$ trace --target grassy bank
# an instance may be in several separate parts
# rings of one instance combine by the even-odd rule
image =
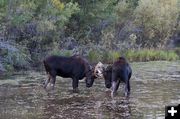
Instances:
[[[105,63],[111,63],[117,59],[118,57],[123,56],[127,58],[130,62],[138,62],[155,61],[161,60],[172,61],[179,60],[180,58],[180,48],[175,48],[177,49],[170,50],[166,50],[146,49],[136,50],[118,51],[107,51],[95,50],[91,50],[86,54],[87,58],[90,62],[95,63],[99,61],[101,61]],[[61,50],[63,51],[54,51],[50,54],[57,55],[65,56],[69,56],[73,55],[73,52],[71,51],[65,50]]]
[[[98,51],[93,51],[89,52],[88,57],[88,59],[92,62],[102,61],[106,63],[110,63],[117,59],[119,56],[123,56],[127,58],[128,60],[132,62],[133,61],[139,62],[146,61],[151,61],[164,60],[171,61],[178,60],[179,58],[179,56],[177,50],[163,50],[147,49],[143,49],[139,50],[128,50],[124,52],[116,51],[107,51],[102,53],[96,52]]]
[[[168,50],[164,50],[146,49],[142,49],[140,50],[136,50],[118,51],[111,51],[93,50],[87,51],[87,54],[82,54],[92,63],[96,63],[100,61],[104,63],[113,63],[118,57],[122,56],[126,57],[128,61],[133,62],[155,61],[159,60],[172,61],[179,60],[180,58],[180,49]],[[10,56],[12,57],[6,58],[5,56],[6,62],[2,62],[2,65],[6,71],[4,72],[11,72],[23,69],[27,69],[24,67],[28,67],[28,69],[31,69],[34,63],[38,61],[39,63],[35,68],[40,68],[40,69],[44,68],[41,62],[39,61],[42,60],[45,56],[40,58],[41,59],[33,60],[31,58],[31,62],[28,61],[27,55],[23,55],[23,57],[19,57],[22,55],[14,55],[11,56],[10,53],[7,53],[10,55],[5,55],[6,57]],[[50,55],[70,56],[74,55],[72,50],[54,50],[46,54],[48,55],[46,56]]]

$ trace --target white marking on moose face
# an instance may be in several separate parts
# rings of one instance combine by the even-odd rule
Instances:
[[[94,73],[96,77],[101,77],[102,78],[103,77],[104,65],[100,62],[95,66]]]

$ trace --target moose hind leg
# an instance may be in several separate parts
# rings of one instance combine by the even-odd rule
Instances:
[[[50,79],[52,88],[54,90],[56,79],[56,71],[54,70],[53,69],[50,73],[51,81]]]
[[[130,95],[130,81],[128,79],[127,89],[128,87],[128,95]]]
[[[52,76],[51,80],[52,86],[53,91],[55,87],[56,77],[57,76]]]
[[[128,97],[130,93],[130,85],[129,80],[125,82],[125,96]]]

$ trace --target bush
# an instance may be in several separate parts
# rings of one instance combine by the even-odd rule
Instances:
[[[101,52],[96,50],[97,51],[93,50],[90,50],[88,54],[88,60],[93,63],[101,61],[105,63],[111,63],[117,59],[119,56],[120,58],[120,53],[116,51],[105,51]]]
[[[179,57],[175,51],[169,51],[167,57],[168,60],[170,61],[174,60],[178,60],[179,58]]]
[[[180,47],[176,48],[175,47],[175,52],[179,57],[180,55]]]
[[[72,56],[73,54],[72,50],[60,50],[55,48],[55,49],[50,52],[50,55],[65,56]]]
[[[155,47],[161,47],[159,48],[165,47],[166,44],[169,39],[170,35],[171,36],[175,26],[177,25],[178,21],[179,8],[178,5],[178,0],[139,0],[138,5],[134,12],[135,18],[135,23],[139,28],[143,28],[142,30],[142,34],[143,40],[141,40],[139,39],[143,46],[144,47],[150,47],[148,48]]]
[[[13,68],[28,68],[30,65],[31,64],[27,61],[30,61],[30,57],[26,54],[22,52],[9,52],[7,56],[7,62],[9,63],[13,66],[15,67]]]
[[[0,48],[0,52],[2,63],[4,67],[7,71],[11,71],[15,69],[13,68],[18,69],[29,69],[30,65],[30,63],[28,63],[32,60],[31,59],[28,52],[25,48],[21,47],[16,44],[13,44],[16,46],[13,46],[7,42],[1,42]]]
[[[105,51],[104,53],[103,51],[102,57],[102,61],[106,63],[111,63],[117,59],[120,55],[120,53],[115,51]]]
[[[99,51],[91,50],[90,50],[88,54],[88,58],[90,62],[94,63],[100,61],[102,57],[102,56]]]
[[[6,70],[7,72],[8,70],[8,73],[14,70],[14,67],[11,65],[7,63],[3,63],[3,65]]]

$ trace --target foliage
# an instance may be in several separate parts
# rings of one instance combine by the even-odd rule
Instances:
[[[118,18],[118,23],[122,23],[127,21],[126,20],[130,17],[132,13],[133,7],[129,6],[131,5],[131,3],[126,1],[127,0],[123,0],[119,1],[115,8],[116,10],[116,14]]]
[[[72,56],[72,51],[70,50],[53,50],[52,53],[51,51],[49,55],[53,55],[62,56]]]
[[[120,54],[120,52],[114,51],[105,51],[102,56],[102,61],[107,63],[111,63],[118,59],[118,57],[122,56]]]
[[[101,55],[99,51],[91,50],[90,50],[88,54],[88,58],[90,62],[94,63],[100,61],[101,59]]]
[[[95,42],[97,43],[101,38],[101,31],[105,28],[116,19],[116,16],[114,11],[115,9],[115,5],[117,4],[117,0],[105,0],[107,1],[101,0],[85,0],[81,1],[79,0],[74,0],[77,1],[81,9],[80,8],[80,12],[73,17],[67,26],[66,33],[69,36],[75,37],[80,42],[83,44],[85,44],[88,42]],[[89,40],[91,41],[86,41]]]
[[[176,51],[172,50],[164,50],[148,49],[142,49],[140,50],[128,50],[124,52],[124,56],[123,54],[122,56],[123,53],[120,51],[106,51],[102,53],[96,51],[92,51],[92,50],[89,52],[88,59],[92,62],[96,63],[100,61],[104,62],[105,63],[112,63],[118,59],[118,57],[123,56],[127,58],[127,60],[132,61],[130,62],[137,61],[150,61],[165,60],[170,61],[175,60],[179,60],[180,56],[180,55],[177,54]]]
[[[7,69],[13,69],[13,67],[24,67],[26,64],[29,65],[29,59],[34,66],[37,66],[45,56],[53,54],[67,56],[74,54],[74,49],[81,55],[87,56],[91,62],[102,61],[107,62],[111,62],[121,55],[125,56],[132,61],[166,60],[173,60],[178,59],[176,53],[180,54],[178,49],[175,54],[174,51],[166,50],[167,43],[177,39],[180,37],[180,0],[104,0],[30,0],[0,0],[0,40],[9,42],[18,48],[18,52],[6,52],[6,50],[0,53],[0,59],[3,55],[7,61],[3,62],[7,67]],[[72,47],[69,49],[64,45],[68,38],[73,39],[73,40]],[[73,46],[74,43],[77,46]],[[153,49],[159,49],[157,50],[151,50]]]
[[[5,42],[3,42],[3,45],[0,45],[0,55],[2,56],[1,61],[2,59],[2,63],[7,71],[10,71],[14,69],[14,68],[19,69],[29,69],[30,67],[30,63],[29,63],[31,60],[29,55],[28,54],[26,49],[22,47],[18,47],[18,46],[16,47],[9,44]]]
[[[172,33],[177,22],[179,6],[178,5],[178,0],[141,0],[139,1],[139,5],[136,9],[134,13],[136,18],[135,21],[138,26],[142,28],[143,32],[142,30],[143,37],[141,43],[142,41],[143,46],[148,47],[164,47],[172,34]]]

